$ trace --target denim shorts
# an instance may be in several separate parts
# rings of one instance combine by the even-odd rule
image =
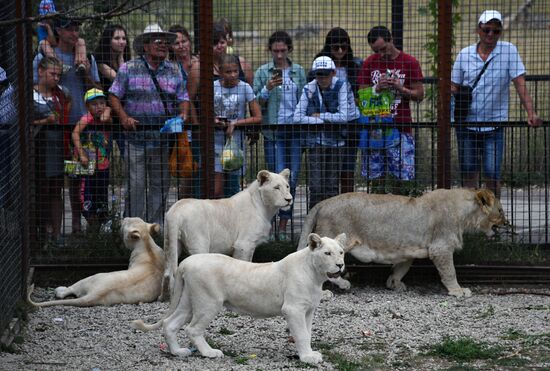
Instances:
[[[386,170],[396,178],[402,180],[413,180],[415,177],[415,142],[412,134],[406,133],[401,133],[400,143],[398,145],[384,149],[362,150],[362,176],[368,179],[376,179],[381,177]]]
[[[479,172],[481,161],[483,161],[483,173],[485,177],[495,180],[499,180],[501,175],[501,165],[503,157],[504,139],[504,128],[498,128],[494,130],[482,132],[466,129],[468,128],[456,128],[458,152],[461,173],[463,174]]]

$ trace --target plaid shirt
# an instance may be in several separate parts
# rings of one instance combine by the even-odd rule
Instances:
[[[115,79],[108,92],[116,96],[123,102],[126,113],[140,122],[140,125],[158,126],[162,126],[167,118],[179,114],[178,105],[184,101],[188,101],[188,96],[187,92],[184,88],[184,82],[183,77],[177,64],[167,61],[162,62],[154,73],[155,73],[160,87],[167,98],[167,105],[170,116],[166,115],[163,103],[149,72],[147,66],[142,58],[135,58],[122,65],[118,71]]]

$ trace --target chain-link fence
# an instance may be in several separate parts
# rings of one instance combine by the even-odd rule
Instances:
[[[27,105],[18,108],[20,120],[33,109],[33,119],[10,125],[8,145],[1,145],[12,157],[2,155],[2,190],[20,218],[21,197],[32,197],[28,224],[8,214],[2,228],[28,226],[34,264],[125,262],[126,255],[117,232],[121,216],[135,216],[162,224],[164,212],[180,197],[227,198],[253,182],[259,169],[291,170],[290,184],[295,198],[293,209],[275,216],[271,239],[295,241],[308,210],[320,200],[343,192],[360,191],[417,195],[436,187],[486,186],[500,194],[507,216],[516,228],[516,234],[504,238],[510,242],[548,245],[549,165],[550,56],[545,51],[550,43],[550,1],[495,1],[490,6],[478,1],[455,1],[451,2],[423,1],[216,1],[104,0],[96,3],[55,1],[24,3],[37,19],[2,26],[9,31],[19,27],[33,33],[32,43],[20,35],[15,48],[16,32],[2,32],[2,51],[22,50],[21,59],[3,51],[1,62],[16,89],[35,87]],[[473,86],[479,74],[469,114],[450,125],[453,112],[451,95],[462,85]],[[17,278],[21,233],[8,243],[15,251],[2,272]],[[31,186],[19,187],[19,143],[24,143]],[[6,19],[26,18],[9,7]],[[22,127],[27,136],[23,141],[15,140]],[[34,81],[25,74],[32,64]]]

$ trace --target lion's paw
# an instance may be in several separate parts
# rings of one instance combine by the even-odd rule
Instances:
[[[185,348],[181,347],[183,348],[177,348],[171,351],[172,354],[176,356],[185,357],[187,357],[191,355],[192,353],[190,349],[189,348]]]
[[[311,353],[304,354],[299,357],[301,362],[302,362],[310,364],[317,364],[322,362],[323,361],[321,353],[320,353],[316,351],[312,351]]]
[[[467,288],[456,288],[458,289],[453,289],[449,290],[448,294],[452,296],[454,296],[458,298],[465,297],[471,297],[472,295],[471,290]]]
[[[324,301],[329,300],[334,297],[334,294],[329,290],[323,290],[322,293],[321,300]]]
[[[348,280],[342,279],[338,280],[340,281],[335,282],[338,287],[343,290],[348,290],[351,288],[351,284]]]
[[[202,356],[210,358],[219,358],[224,357],[224,355],[222,351],[218,349],[210,349],[200,353]]]
[[[55,289],[55,297],[59,299],[63,299],[66,295],[67,296],[66,292],[68,288],[64,286],[60,286]]]
[[[407,290],[407,286],[401,281],[400,280],[398,281],[391,277],[387,280],[386,285],[387,288],[392,290],[402,292],[400,291],[405,291]]]

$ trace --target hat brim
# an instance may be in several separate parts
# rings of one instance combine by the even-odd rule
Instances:
[[[317,69],[319,70],[315,70],[314,73],[317,76],[328,76],[334,71],[331,69]]]
[[[99,98],[103,98],[106,99],[106,95],[102,94],[95,94],[91,96],[86,98],[85,103],[87,103],[91,101]]]
[[[144,39],[148,39],[158,37],[162,37],[166,39],[170,44],[174,43],[177,37],[177,33],[167,32],[150,32],[144,33],[139,35],[134,39],[133,46],[135,52],[141,55],[144,51],[143,50]]]

